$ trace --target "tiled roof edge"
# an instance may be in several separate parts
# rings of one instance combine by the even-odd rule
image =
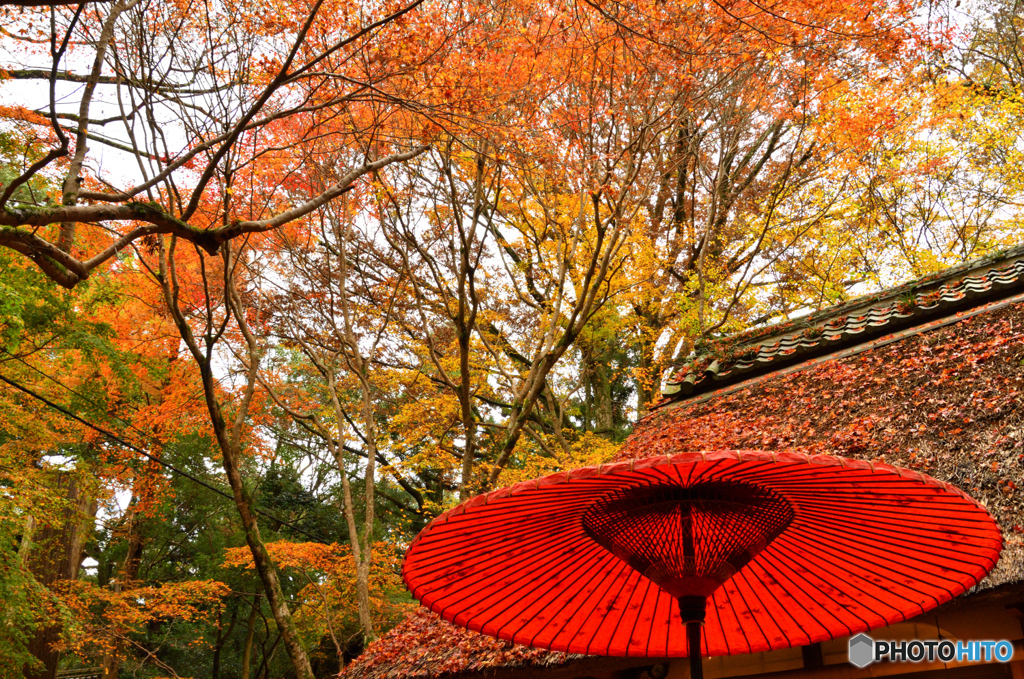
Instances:
[[[662,391],[663,399],[657,408],[818,357],[831,354],[878,337],[910,328],[1012,295],[1024,289],[1024,245],[993,256],[971,262],[817,313],[783,329],[776,327],[773,332],[758,331],[752,337],[740,335],[727,353],[706,353],[691,361],[667,380]]]
[[[689,396],[659,402],[641,421],[674,407],[702,403],[749,388],[763,381],[802,370],[812,368],[824,362],[847,357],[882,347],[918,334],[956,323],[979,314],[995,310],[1014,303],[1024,302],[1024,286],[1021,291],[951,315],[943,316],[925,323],[850,345],[825,354],[790,363],[772,370],[744,376],[740,380],[716,383],[713,389],[699,391]]]
[[[997,251],[888,288],[856,297],[833,306],[826,307],[793,321],[801,327],[817,324],[839,315],[848,315],[864,308],[882,305],[887,301],[941,286],[969,274],[1000,266],[1005,263],[1024,258],[1024,243]],[[745,345],[774,337],[782,333],[778,324],[770,324],[753,328],[720,339],[734,346]]]

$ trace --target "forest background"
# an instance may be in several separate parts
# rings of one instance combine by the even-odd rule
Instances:
[[[1021,3],[1012,0],[949,3],[894,0],[628,0],[277,0],[273,2],[117,0],[76,4],[30,0],[0,5],[0,601],[0,676],[50,677],[59,668],[96,667],[107,677],[330,677],[414,606],[398,575],[403,548],[431,517],[475,493],[553,471],[606,461],[657,396],[667,368],[727,333],[782,320],[1020,243],[1024,114]]]

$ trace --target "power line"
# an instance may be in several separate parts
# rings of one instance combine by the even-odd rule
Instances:
[[[80,392],[73,389],[47,373],[4,348],[0,347],[1,351],[43,377],[98,408],[103,406]],[[152,436],[121,416],[111,413],[110,417],[118,420],[125,426],[138,432],[141,436],[159,444]],[[409,512],[417,511],[384,492],[378,489],[377,492],[390,501],[401,510]],[[339,442],[336,443],[344,450],[363,457],[368,457],[368,453]],[[346,420],[365,443],[365,439],[347,412],[343,408],[342,413]],[[403,488],[412,495],[413,494],[405,481],[398,475],[394,473],[394,477]],[[376,456],[377,461],[388,467],[393,466],[385,457],[378,452]],[[323,459],[318,455],[310,450],[311,454],[323,463]],[[311,431],[307,424],[299,422],[307,431]]]
[[[15,360],[65,390],[78,397],[84,401],[103,410],[104,405],[87,396],[81,392],[71,388],[56,378],[37,367],[27,362],[21,357],[14,354],[0,346],[0,351],[2,351]],[[113,413],[108,413],[108,416],[119,421],[126,427],[138,432],[140,436],[160,445],[149,433],[144,431],[125,418]],[[137,412],[139,407],[130,404],[126,404]]]
[[[12,353],[5,348],[0,347],[1,351],[31,370],[45,378],[53,382],[62,388],[97,407],[103,407],[99,403],[78,391],[66,385],[37,367],[31,364],[21,357]],[[119,420],[126,425],[145,435],[145,433],[123,418],[119,416],[111,414],[111,416]],[[131,408],[138,410],[134,405],[128,404]]]
[[[96,431],[122,446],[139,454],[156,463],[229,500],[234,501],[234,497],[230,494],[175,466],[143,450],[124,440],[115,434],[81,417],[60,405],[24,386],[0,374],[0,380],[47,405],[47,406],[60,412],[67,417],[76,421]],[[253,506],[252,511],[264,517],[277,522],[319,543],[328,544],[327,541],[300,528],[291,523]],[[54,378],[50,378],[59,384]]]

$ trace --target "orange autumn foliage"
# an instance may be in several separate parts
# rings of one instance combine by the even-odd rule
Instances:
[[[223,598],[229,594],[229,588],[221,582],[206,580],[169,583],[160,586],[127,587],[117,590],[102,588],[85,581],[67,581],[58,593],[59,604],[71,623],[65,628],[60,650],[84,659],[108,656],[124,657],[137,650],[133,636],[143,634],[148,628],[177,622],[203,624],[214,624]],[[192,643],[202,644],[201,638]]]

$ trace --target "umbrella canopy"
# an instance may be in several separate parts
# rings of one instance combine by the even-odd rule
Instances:
[[[924,613],[973,587],[995,565],[1003,544],[999,529],[983,507],[956,488],[914,471],[836,457],[749,451],[724,451],[678,455],[581,469],[522,483],[474,498],[436,518],[411,544],[402,572],[407,585],[420,602],[457,625],[522,644],[565,652],[616,656],[687,657],[686,623],[704,618],[703,655],[742,654],[803,645],[873,629]]]

